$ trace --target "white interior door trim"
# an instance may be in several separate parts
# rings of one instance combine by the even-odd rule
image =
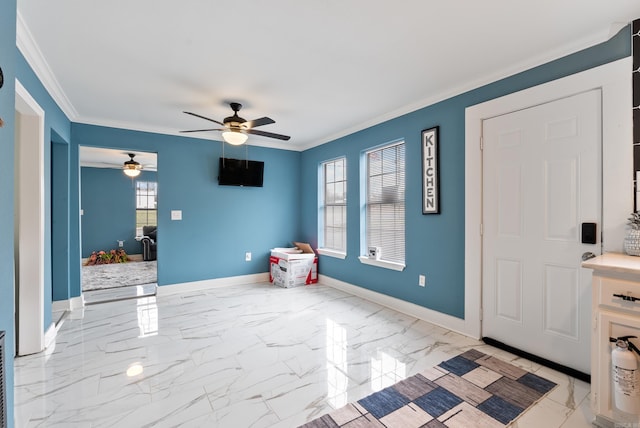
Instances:
[[[44,111],[19,81],[16,79],[15,109],[17,113],[16,128],[16,154],[18,155],[16,209],[18,216],[16,220],[17,243],[15,256],[18,263],[16,275],[18,315],[17,336],[17,355],[26,355],[42,351],[45,345],[44,322],[44,250],[45,243],[44,152]]]
[[[482,134],[482,120],[537,105],[597,88],[602,89],[603,198],[603,215],[601,231],[603,235],[603,252],[621,251],[625,230],[626,219],[633,210],[632,155],[632,89],[631,85],[632,59],[629,57],[544,84],[469,107],[465,111],[465,334],[475,338],[481,338],[482,254],[481,224],[482,220],[482,157],[480,149],[480,141]]]

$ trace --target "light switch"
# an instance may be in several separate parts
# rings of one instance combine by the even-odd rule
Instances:
[[[172,210],[171,213],[171,220],[182,220],[182,211],[180,210]]]

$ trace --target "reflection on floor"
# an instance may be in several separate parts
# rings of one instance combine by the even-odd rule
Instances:
[[[140,285],[123,287],[106,289],[84,292],[84,301],[87,305],[91,304],[109,302],[119,300],[129,299],[142,297],[153,296],[156,294],[157,284],[154,283]]]
[[[518,420],[513,427],[577,428],[590,426],[589,385],[580,381],[453,332],[322,285],[286,289],[264,284],[250,284],[135,299],[89,306],[71,312],[62,325],[53,344],[43,353],[17,358],[15,362],[15,404],[16,426],[105,427],[177,426],[200,427],[295,427],[433,366],[471,348],[495,356],[555,382],[560,385]]]

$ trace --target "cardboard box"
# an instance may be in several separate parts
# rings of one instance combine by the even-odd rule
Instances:
[[[318,283],[318,269],[317,271],[318,258],[309,244],[301,243],[293,243],[298,248],[276,248],[272,249],[270,259],[270,281],[276,285],[287,288],[303,285]]]

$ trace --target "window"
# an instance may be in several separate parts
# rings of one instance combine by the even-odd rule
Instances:
[[[346,159],[343,157],[338,159],[322,163],[321,166],[321,178],[320,182],[323,186],[320,190],[320,211],[319,215],[320,223],[319,231],[320,239],[321,254],[339,256],[346,254],[346,238],[347,234],[346,225],[347,180],[346,175]]]
[[[157,226],[157,182],[141,181],[136,181],[136,236],[142,236],[142,226]]]
[[[398,270],[404,270],[405,256],[405,142],[401,142],[366,152],[364,157],[365,169],[365,181],[366,189],[364,229],[365,244],[363,249],[367,255],[359,258],[364,263],[376,265]],[[378,247],[380,251],[379,258],[369,257],[367,251],[369,247]]]

